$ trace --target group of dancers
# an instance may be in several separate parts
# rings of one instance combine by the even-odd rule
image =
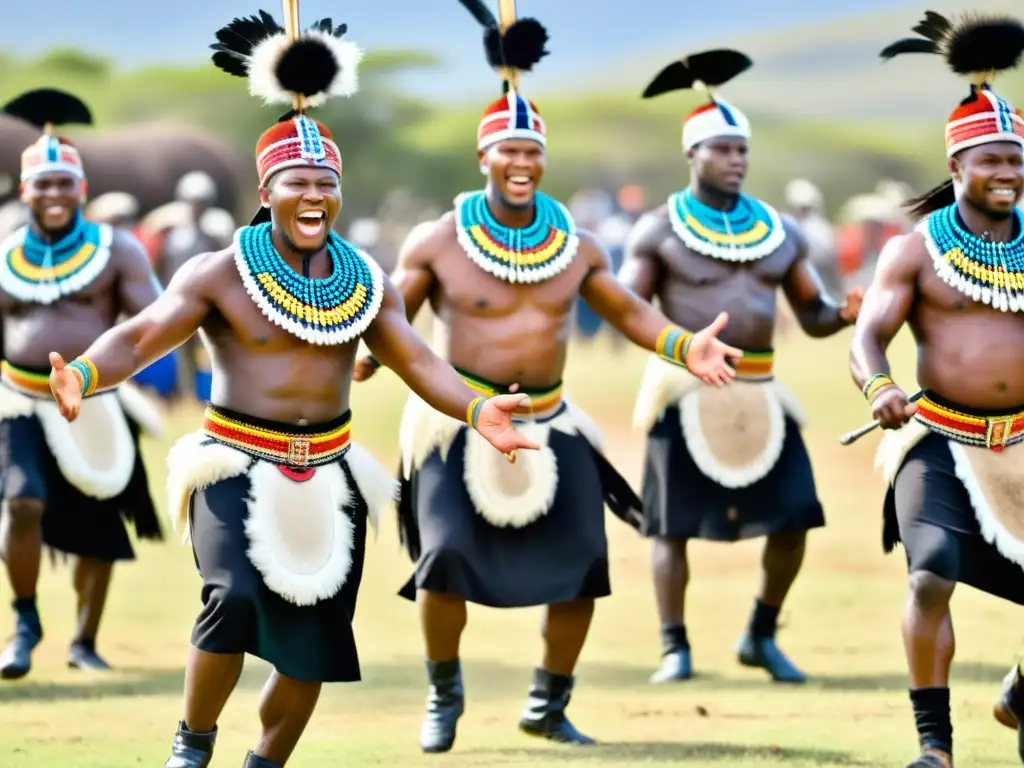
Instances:
[[[85,170],[73,145],[53,129],[79,120],[86,105],[60,90],[30,91],[7,108],[43,128],[22,157],[22,194],[33,220],[0,245],[2,551],[14,596],[15,632],[0,657],[2,678],[24,677],[43,632],[35,598],[42,544],[73,556],[80,617],[67,657],[75,667],[106,668],[94,644],[113,562],[134,557],[123,519],[142,537],[162,537],[138,449],[139,435],[160,425],[129,379],[198,334],[212,359],[213,385],[202,426],[176,443],[168,458],[171,516],[193,549],[204,601],[189,644],[184,708],[166,768],[203,768],[212,760],[220,716],[249,653],[274,667],[259,704],[262,735],[243,763],[251,768],[285,765],[313,712],[323,683],[361,679],[352,625],[368,535],[383,510],[397,505],[400,534],[416,569],[400,594],[419,605],[429,692],[419,740],[423,752],[450,751],[466,701],[460,658],[467,602],[501,608],[544,606],[543,649],[518,722],[522,732],[568,744],[593,744],[566,716],[596,599],[611,594],[604,508],[653,541],[653,575],[664,650],[653,683],[687,680],[692,674],[691,646],[683,614],[689,539],[765,539],[762,581],[736,659],[788,684],[807,677],[775,644],[778,613],[802,565],[808,531],[826,524],[801,431],[804,419],[796,399],[774,378],[772,340],[780,287],[807,334],[822,339],[854,325],[850,370],[883,437],[885,548],[902,541],[908,560],[909,596],[903,628],[920,752],[911,767],[953,766],[948,676],[954,648],[949,600],[957,581],[1024,604],[1024,540],[1014,506],[1024,471],[1007,457],[1024,437],[1024,381],[1013,366],[1018,342],[1024,354],[1024,217],[1017,208],[1024,186],[1024,118],[990,87],[993,73],[1015,66],[1024,51],[1024,26],[1013,19],[927,15],[914,31],[882,54],[937,53],[972,85],[945,125],[949,180],[911,203],[918,228],[888,245],[867,294],[853,289],[839,306],[823,291],[797,224],[744,192],[751,124],[718,90],[752,63],[736,50],[709,50],[672,63],[655,77],[643,96],[700,88],[708,99],[684,119],[682,141],[691,183],[636,223],[620,275],[594,236],[576,228],[566,207],[539,190],[548,155],[546,122],[519,82],[548,53],[545,27],[501,0],[497,18],[479,0],[461,0],[483,28],[485,55],[504,87],[479,120],[476,153],[486,187],[458,195],[450,212],[410,232],[393,275],[331,230],[341,207],[342,158],[337,139],[308,110],[356,92],[360,51],[329,18],[301,29],[297,0],[284,0],[283,24],[264,11],[218,29],[213,62],[226,73],[247,78],[252,94],[289,111],[261,135],[255,150],[261,209],[228,248],[189,259],[162,289],[137,242],[124,232],[84,220]],[[561,390],[572,311],[579,296],[633,343],[652,353],[637,396],[634,423],[648,435],[640,495],[604,457],[600,430]],[[411,388],[399,431],[401,470],[397,479],[351,439],[350,389],[383,366]],[[910,396],[890,377],[885,348],[906,322],[918,340],[920,392]],[[1024,687],[1014,666],[994,710],[1000,722],[1016,730],[1024,760]],[[444,327],[438,356],[410,327],[426,301]]]

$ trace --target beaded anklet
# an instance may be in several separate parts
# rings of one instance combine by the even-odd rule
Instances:
[[[82,377],[83,381],[81,388],[82,398],[91,396],[95,391],[97,387],[99,378],[97,369],[93,363],[84,357],[80,357],[69,362],[66,366],[79,372]]]
[[[862,393],[867,401],[871,402],[878,393],[883,389],[890,386],[895,386],[895,382],[886,374],[878,373],[869,378],[862,389]]]
[[[659,336],[656,345],[656,353],[662,358],[674,364],[686,367],[686,357],[693,338],[693,334],[673,325],[665,327]]]
[[[467,408],[467,415],[466,420],[469,427],[475,429],[479,416],[479,414],[487,398],[481,397],[475,397],[469,404]]]

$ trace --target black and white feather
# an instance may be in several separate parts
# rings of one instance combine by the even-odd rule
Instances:
[[[747,55],[733,49],[715,49],[694,54],[678,61],[673,62],[660,71],[644,90],[642,97],[648,99],[673,91],[691,89],[709,92],[734,78],[752,66],[752,61]]]
[[[216,32],[218,42],[210,46],[215,52],[212,58],[215,65],[229,74],[248,78],[250,93],[267,103],[295,105],[300,98],[304,107],[318,107],[333,97],[348,97],[358,92],[358,68],[363,56],[362,50],[355,44],[341,39],[347,31],[347,24],[334,25],[330,18],[322,19],[303,31],[295,41],[290,41],[284,28],[262,9],[258,15],[236,19]]]
[[[990,76],[997,72],[1016,68],[1024,54],[1024,25],[1019,20],[1006,16],[974,14],[966,14],[952,21],[935,12],[927,11],[923,20],[913,28],[921,37],[901,39],[887,46],[879,55],[886,60],[906,53],[924,53],[941,55],[954,73],[964,76]]]
[[[91,125],[93,121],[89,108],[77,97],[60,89],[44,88],[25,92],[11,100],[0,109],[5,114],[25,121],[42,129],[48,124],[56,126],[73,125]]]
[[[537,20],[533,18],[516,19],[502,35],[498,21],[482,0],[458,0],[484,29],[484,44],[485,54],[488,64],[495,69],[505,68],[528,72],[550,52],[546,48],[549,37],[546,28]]]

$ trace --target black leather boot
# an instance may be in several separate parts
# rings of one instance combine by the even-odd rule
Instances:
[[[796,684],[802,684],[806,682],[806,675],[792,663],[788,657],[779,649],[773,637],[760,637],[756,638],[749,634],[745,634],[738,642],[736,649],[739,662],[745,666],[765,669],[771,676],[774,682]]]
[[[172,748],[172,753],[164,768],[207,768],[211,762],[217,733],[217,726],[210,733],[196,733],[191,731],[186,727],[185,722],[181,720]]]
[[[530,735],[546,738],[557,742],[584,745],[595,744],[594,740],[580,733],[567,718],[565,710],[569,703],[574,680],[572,677],[554,674],[539,668],[534,670],[534,682],[530,689],[526,707],[521,716],[519,726],[522,731]]]
[[[245,761],[243,764],[243,768],[281,768],[283,767],[255,754],[251,749],[247,754]]]
[[[1022,723],[1021,716],[1024,712],[1024,678],[1022,678],[1019,665],[1015,665],[1004,678],[1000,697],[993,709],[993,713],[997,721],[1004,725],[1017,731],[1018,737],[1018,753],[1020,758],[1024,763],[1024,723]]]
[[[430,686],[428,692],[426,713],[421,727],[420,740],[421,749],[428,753],[448,752],[455,743],[457,722],[464,712],[464,695],[460,663],[458,659],[452,661],[440,662],[426,661],[426,667]]]
[[[0,655],[0,678],[12,680],[21,678],[27,675],[31,668],[31,653],[41,641],[43,634],[40,619],[35,607],[35,597],[22,600],[16,600],[12,603],[17,615],[15,631]]]

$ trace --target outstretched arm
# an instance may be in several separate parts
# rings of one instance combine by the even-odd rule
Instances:
[[[155,301],[162,291],[159,281],[150,264],[147,255],[140,242],[131,234],[122,230],[117,230],[113,246],[116,249],[119,269],[119,295],[121,311],[133,317]]]
[[[371,352],[384,365],[391,369],[421,398],[433,408],[476,429],[504,454],[519,448],[536,449],[537,445],[523,438],[511,425],[511,413],[527,399],[525,395],[503,395],[487,400],[471,389],[450,364],[435,355],[409,324],[401,295],[390,280],[385,277],[383,301],[376,317],[363,337]]]
[[[581,254],[593,264],[581,287],[581,295],[590,306],[631,341],[671,362],[685,366],[695,375],[707,383],[718,385],[726,383],[736,375],[728,361],[742,358],[742,351],[723,344],[714,337],[726,325],[727,317],[723,312],[711,326],[695,334],[686,331],[674,324],[658,310],[635,294],[618,280],[612,271],[610,259],[602,247],[589,235],[581,233]]]
[[[865,296],[863,309],[856,324],[850,355],[850,368],[854,380],[871,406],[873,419],[886,429],[896,429],[906,423],[916,410],[916,406],[908,402],[907,394],[890,378],[890,369],[885,353],[892,340],[908,317],[914,304],[923,248],[920,235],[914,234],[891,239],[880,254],[874,279]]]
[[[211,256],[201,256],[193,259],[180,269],[165,292],[138,314],[104,333],[75,361],[66,362],[55,352],[51,352],[51,388],[65,418],[74,419],[81,399],[99,390],[115,387],[183,343],[197,331],[211,308]]]
[[[421,307],[428,297],[435,281],[435,277],[430,267],[430,259],[439,222],[433,221],[419,224],[410,231],[400,250],[397,265],[391,280],[403,300],[408,323],[412,324]],[[357,361],[353,378],[358,382],[368,380],[382,363],[378,355],[369,355]]]
[[[797,243],[797,257],[783,280],[783,290],[803,330],[812,338],[824,338],[832,335],[855,322],[859,311],[863,294],[860,289],[855,289],[849,293],[843,306],[838,306],[829,295],[809,258],[807,239],[795,223],[786,221],[787,237]]]

